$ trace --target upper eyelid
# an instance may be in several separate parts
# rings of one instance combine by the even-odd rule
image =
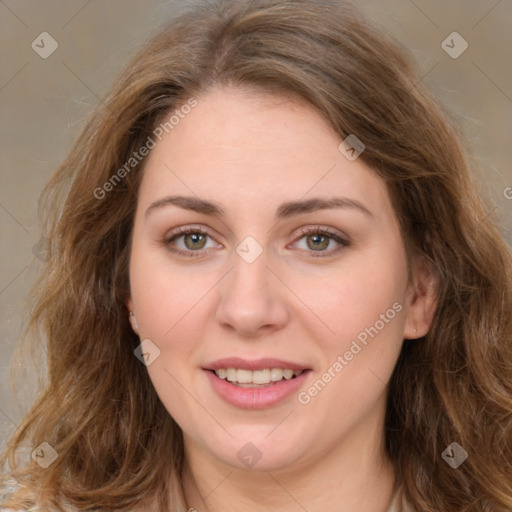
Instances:
[[[346,235],[339,231],[329,227],[320,225],[316,224],[318,225],[302,227],[297,230],[295,230],[296,236],[304,236],[308,234],[317,232],[329,235],[348,239]]]
[[[343,233],[329,227],[317,224],[303,227],[294,230],[295,236],[303,236],[309,233],[320,232],[335,236],[338,236],[342,238],[349,238]],[[209,232],[209,228],[205,229],[202,225],[186,225],[172,229],[166,237],[167,238],[173,237],[189,233],[196,233],[196,232],[210,236],[212,238],[216,238]]]

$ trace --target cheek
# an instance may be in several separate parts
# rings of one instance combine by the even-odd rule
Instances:
[[[334,332],[317,340],[323,356],[321,370],[301,397],[304,402],[310,400],[308,407],[325,425],[326,430],[336,436],[341,429],[348,429],[369,413],[382,396],[394,368],[402,346],[403,319],[403,276],[399,254],[392,253],[389,260],[377,259],[375,264],[371,266],[366,262],[351,266],[350,270],[334,279],[325,287],[323,295],[315,293],[316,310]]]
[[[213,272],[202,271],[200,275],[193,267],[188,268],[184,265],[177,265],[170,260],[162,249],[151,250],[143,248],[133,251],[130,268],[131,295],[137,308],[138,320],[141,336],[156,340],[166,345],[174,342],[176,332],[183,331],[183,324],[187,327],[190,337],[198,324],[190,320],[204,313],[206,295],[219,279]]]
[[[331,329],[332,349],[342,349],[360,334],[377,323],[377,328],[395,338],[400,329],[399,322],[394,322],[400,316],[396,310],[401,308],[397,305],[393,310],[393,304],[398,303],[403,306],[403,291],[405,287],[406,272],[405,263],[399,252],[393,251],[384,258],[383,253],[354,258],[353,262],[344,266],[334,275],[313,286],[314,282],[300,292],[315,313]],[[381,320],[383,314],[385,319]]]
[[[193,402],[186,391],[191,389],[191,381],[196,377],[190,373],[191,366],[197,366],[194,341],[203,337],[201,329],[206,323],[202,317],[209,314],[206,310],[207,305],[206,294],[216,281],[214,277],[206,273],[199,277],[196,272],[172,264],[162,251],[152,250],[145,248],[138,248],[133,251],[130,266],[131,295],[136,308],[141,340],[150,339],[158,348],[159,354],[147,368],[148,374],[159,397],[169,412],[179,424],[186,424],[189,418],[197,414]]]

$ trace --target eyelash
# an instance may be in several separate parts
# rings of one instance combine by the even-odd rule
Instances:
[[[310,235],[321,235],[333,240],[342,246],[337,249],[328,251],[309,251],[312,257],[326,257],[338,252],[351,244],[348,241],[340,237],[337,233],[332,231],[324,227],[318,226],[315,228],[301,228],[295,241],[298,241]],[[170,244],[177,239],[188,234],[200,234],[212,238],[209,234],[200,227],[179,227],[171,235],[162,240],[162,245],[172,252],[181,256],[193,258],[194,257],[202,257],[207,250],[202,249],[195,251],[191,250],[185,251],[178,249],[171,248]]]

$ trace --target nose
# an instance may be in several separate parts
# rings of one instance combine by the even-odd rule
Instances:
[[[257,337],[283,328],[289,320],[289,312],[286,301],[286,288],[267,264],[267,260],[264,253],[252,263],[248,263],[236,254],[234,258],[234,267],[222,281],[219,285],[219,299],[216,311],[216,319],[223,328],[231,330],[244,337]]]

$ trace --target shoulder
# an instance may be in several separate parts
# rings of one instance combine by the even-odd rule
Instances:
[[[29,508],[23,507],[12,508],[12,502],[9,503],[9,499],[13,498],[17,491],[21,490],[22,487],[18,481],[12,478],[5,478],[0,475],[0,512],[52,512],[57,509],[50,509],[41,507],[36,504],[28,507]],[[151,507],[147,507],[127,510],[126,512],[155,512],[158,510],[158,506],[153,506]],[[64,510],[67,512],[79,512],[77,509],[66,506],[61,506],[58,510]],[[95,509],[90,512],[100,512]],[[9,506],[5,506],[8,502]]]
[[[412,509],[408,506],[406,501],[403,495],[403,488],[399,487],[395,492],[393,496],[392,501],[389,507],[385,512],[412,512]]]
[[[3,504],[8,498],[12,497],[13,494],[18,487],[18,482],[14,479],[4,476],[6,475],[0,475],[0,511],[2,512],[6,511],[11,510],[3,506]]]
[[[19,482],[12,478],[0,478],[0,512],[43,512],[43,510],[37,506],[26,508],[13,508],[5,506],[4,503],[8,502],[9,499],[13,497],[15,493],[19,488]]]

